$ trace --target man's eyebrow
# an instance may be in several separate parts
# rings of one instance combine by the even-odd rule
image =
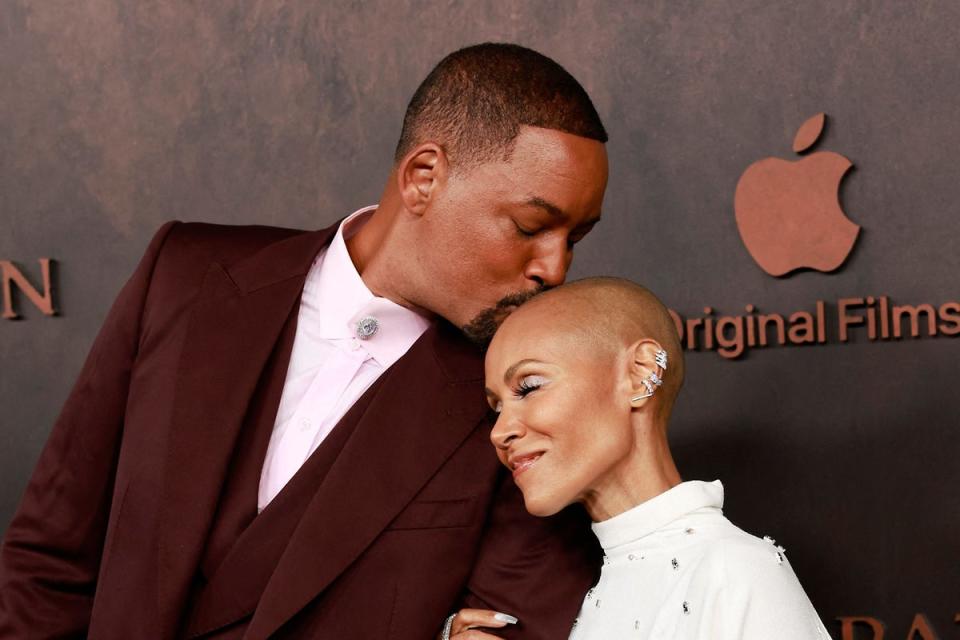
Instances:
[[[540,208],[544,210],[549,214],[554,217],[565,220],[570,217],[561,208],[541,197],[537,196],[533,196],[527,200],[526,204],[532,206]],[[600,221],[602,215],[598,214],[596,216],[582,222],[577,228],[591,227]]]
[[[504,380],[505,384],[508,384],[510,379],[514,376],[517,370],[525,364],[534,363],[539,361],[532,359],[524,359],[515,363],[509,367],[506,371],[504,375]]]
[[[533,196],[527,200],[526,204],[540,208],[544,210],[552,216],[565,219],[569,217],[561,208],[541,197],[537,196]]]

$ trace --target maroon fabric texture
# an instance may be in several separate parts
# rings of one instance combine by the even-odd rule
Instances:
[[[526,515],[518,491],[500,467],[488,442],[489,420],[482,392],[482,357],[454,328],[442,322],[427,331],[358,403],[273,504],[249,522],[264,443],[262,429],[272,421],[291,323],[309,266],[337,228],[308,232],[272,228],[170,223],[160,230],[111,310],[46,445],[0,551],[0,639],[89,636],[97,639],[174,638],[185,632],[223,638],[432,638],[449,611],[461,605],[495,608],[519,616],[521,624],[502,633],[506,638],[565,638],[584,593],[595,576],[596,547],[580,511],[542,520]]]
[[[242,428],[236,450],[233,454],[210,533],[207,539],[196,578],[198,591],[215,576],[224,559],[257,516],[257,499],[260,475],[283,390],[286,369],[289,363],[296,332],[297,318],[296,306],[291,311],[260,379]],[[196,597],[191,597],[195,605]]]
[[[260,411],[252,412],[257,418],[249,425],[257,437],[247,438],[238,449],[238,464],[228,483],[209,539],[198,579],[201,583],[191,599],[191,609],[183,636],[188,638],[219,637],[220,632],[235,635],[239,629],[245,629],[277,564],[311,500],[347,442],[385,379],[381,377],[347,412],[323,442],[260,515],[256,517],[257,491],[260,467],[264,458],[279,398],[275,398],[271,384],[265,385],[264,402],[258,403]],[[289,359],[289,348],[284,359],[277,359],[285,366]],[[243,529],[236,528],[236,523],[247,522]],[[268,434],[266,440],[258,434],[264,431]]]

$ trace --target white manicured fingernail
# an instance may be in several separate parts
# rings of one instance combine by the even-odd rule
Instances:
[[[494,617],[497,621],[504,622],[508,624],[515,624],[519,621],[517,618],[511,615],[497,612]]]

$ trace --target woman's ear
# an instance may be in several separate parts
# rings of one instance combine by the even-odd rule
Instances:
[[[644,405],[654,395],[661,385],[666,369],[665,351],[657,341],[650,339],[642,339],[629,347],[628,374],[631,386],[630,393],[630,402],[632,407],[637,408]]]
[[[445,184],[448,168],[448,162],[443,148],[436,143],[428,142],[418,146],[406,155],[401,162],[397,171],[398,188],[406,209],[416,215],[423,215],[432,198],[436,197],[437,189]]]

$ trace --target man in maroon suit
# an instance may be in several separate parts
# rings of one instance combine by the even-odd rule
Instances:
[[[448,55],[427,77],[408,107],[394,165],[377,207],[321,231],[168,223],[157,234],[114,305],[63,409],[9,529],[0,556],[0,638],[387,638],[434,638],[447,613],[464,606],[505,611],[521,619],[502,635],[546,640],[565,637],[594,572],[590,548],[570,517],[543,521],[529,517],[488,442],[490,423],[482,391],[482,344],[511,309],[541,289],[563,282],[575,245],[598,220],[607,176],[604,128],[582,87],[557,64],[535,52],[512,45],[478,45]],[[323,325],[359,295],[362,302],[346,336],[323,334]],[[390,330],[403,325],[407,342],[389,342]]]

